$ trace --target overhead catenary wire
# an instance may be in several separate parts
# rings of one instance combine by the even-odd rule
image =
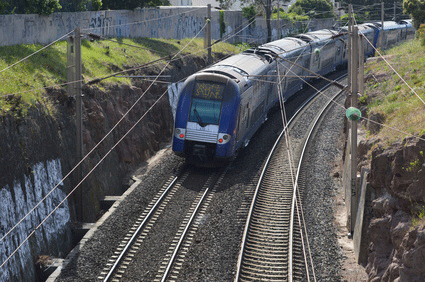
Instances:
[[[291,65],[288,72],[285,73],[282,79],[280,79],[280,75],[279,60],[277,56],[276,61],[276,65],[278,77],[278,92],[281,109],[282,120],[283,124],[283,128],[287,128],[285,135],[285,140],[287,147],[287,151],[289,162],[292,183],[294,191],[294,197],[296,197],[296,191],[298,191],[297,187],[297,178],[294,174],[295,170],[293,166],[294,165],[292,159],[293,152],[291,144],[289,141],[289,133],[290,135],[289,129],[287,126],[286,112],[281,85],[281,83],[287,75],[292,69],[296,65],[294,64]],[[314,269],[314,265],[312,260],[310,248],[308,247],[309,254],[311,261],[311,266],[313,270],[312,274],[316,282],[316,279]],[[290,249],[289,251],[290,255],[289,260],[289,264],[292,265],[292,242],[289,247]],[[295,63],[300,59],[306,49],[303,49],[294,62]],[[307,261],[305,260],[306,265],[306,269],[308,281],[310,281],[309,268],[308,270]],[[290,232],[291,233],[293,229],[293,223],[293,219],[291,216],[290,222],[291,220],[290,227],[291,225]],[[292,278],[292,269],[288,269],[289,276],[290,282]],[[303,250],[305,255],[305,246],[303,240]],[[289,234],[289,238],[292,238],[293,234]],[[306,29],[309,27],[307,25]],[[301,229],[301,222],[300,227]],[[299,212],[298,215],[299,218]],[[305,221],[304,224],[305,227]]]
[[[23,245],[35,232],[68,198],[81,184],[100,164],[116,147],[134,128],[158,102],[167,92],[166,90],[161,96],[148,110],[123,136],[105,155],[93,168],[67,195],[64,200],[61,201],[51,213],[43,219],[43,220],[26,238],[12,253],[0,266],[0,268],[4,266],[10,259]],[[95,145],[89,153],[87,153],[69,173],[48,193],[46,195],[38,204],[34,207],[10,230],[0,239],[0,242],[4,240],[8,235],[34,211],[51,193],[59,187],[63,182],[86,158],[104,141],[129,113],[135,106],[144,96],[153,84],[153,81],[150,85],[115,125],[102,139],[102,140]],[[184,50],[199,34],[206,26],[206,23],[203,27],[192,39],[180,52]],[[164,71],[168,65],[168,63],[161,71],[157,77]],[[176,53],[175,56],[176,56],[180,53]]]
[[[391,69],[400,79],[411,91],[413,93],[414,93],[417,98],[425,105],[425,102],[419,95],[405,80],[394,68],[386,59],[381,53],[369,40],[366,36],[363,36],[366,40],[378,54],[380,58],[382,58],[384,61]],[[358,31],[361,33],[360,34],[364,35],[362,31]],[[354,17],[354,21],[356,21],[355,19]]]
[[[164,95],[164,94],[163,93],[163,95]],[[162,97],[162,96],[161,95],[161,97]]]
[[[70,35],[73,31],[72,31],[68,33],[55,40],[43,47],[22,59],[16,62],[11,65],[10,65],[4,69],[0,71],[0,74],[9,69],[23,62],[33,56],[47,48],[51,46],[57,42]]]
[[[107,76],[96,78],[86,83],[89,84],[97,83],[102,80],[113,77],[117,75],[137,70],[144,68],[150,65],[154,65],[154,64],[172,57],[175,54],[170,54],[159,59],[151,61],[140,66],[128,69],[118,72],[112,74]],[[18,92],[0,95],[0,97],[8,97],[41,90],[45,90],[51,88],[67,86],[77,82],[84,82],[84,79],[77,80],[48,86],[47,86]],[[205,48],[197,52],[186,55],[178,59],[170,60],[170,62],[196,54],[204,51]],[[241,30],[230,36],[224,40],[220,41],[221,42],[226,41],[236,36],[240,32],[246,28],[246,27]],[[144,48],[133,45],[129,45],[133,47]],[[102,39],[106,39],[104,37],[100,36]],[[220,42],[215,42],[213,45]],[[98,36],[100,35],[95,35]]]
[[[187,13],[193,12],[199,10],[207,8],[204,6],[200,6],[197,8],[186,11],[178,13],[177,14],[168,16],[155,18],[146,20],[128,23],[124,23],[116,25],[108,25],[108,28],[113,28],[126,26],[131,25],[135,25],[149,22],[163,20],[169,18],[177,17]],[[81,30],[83,31],[89,31],[98,29],[102,29],[105,27],[95,27],[91,28],[87,28]]]

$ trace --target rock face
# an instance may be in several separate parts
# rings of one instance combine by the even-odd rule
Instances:
[[[372,151],[371,172],[368,179],[377,197],[373,202],[373,216],[368,229],[368,236],[370,241],[368,262],[366,270],[369,275],[369,281],[425,281],[425,219],[418,218],[419,213],[425,213],[425,167],[424,163],[425,141],[425,134],[420,138],[408,138],[385,149],[381,145]]]
[[[122,183],[125,176],[138,165],[159,150],[162,143],[169,142],[171,138],[173,120],[166,92],[167,88],[161,85],[151,87],[150,91],[144,94],[146,86],[139,87],[126,85],[117,85],[111,87],[108,92],[101,91],[97,88],[86,88],[82,91],[86,94],[84,99],[83,132],[84,154],[92,152],[84,165],[84,174],[88,173],[105,155],[110,153],[83,185],[84,194],[88,196],[83,198],[83,212],[85,220],[91,222],[96,220],[96,216],[99,211],[98,200],[107,195],[120,195],[127,187]],[[125,117],[125,113],[134,105],[133,109]],[[114,126],[116,128],[107,136]],[[152,107],[152,109],[148,114],[148,109]],[[122,142],[116,145],[122,138]],[[99,143],[97,147],[93,148]]]
[[[0,171],[0,264],[5,263],[0,270],[0,281],[34,281],[36,270],[35,263],[39,255],[46,254],[57,257],[65,256],[72,246],[71,217],[68,203],[66,199],[51,217],[47,217],[65,198],[71,180],[60,183],[63,176],[62,170],[68,166],[63,160],[69,156],[66,151],[60,150],[67,147],[68,142],[72,143],[74,139],[63,139],[60,135],[63,129],[72,127],[67,116],[67,110],[62,113],[66,115],[60,118],[45,114],[40,105],[29,110],[28,115],[24,118],[13,118],[7,115],[1,118],[2,125],[0,129],[0,154],[1,158]],[[17,249],[22,242],[22,248]],[[43,225],[39,224],[44,221]],[[17,250],[16,254],[12,253]]]
[[[77,164],[76,151],[75,101],[62,89],[49,89],[46,98],[53,102],[52,110],[40,105],[30,108],[27,116],[18,111],[1,117],[0,142],[0,266],[10,255],[11,259],[0,269],[0,281],[35,281],[37,270],[35,266],[40,257],[65,257],[72,247],[73,235],[72,231],[76,221],[95,222],[101,212],[99,200],[108,195],[121,195],[127,187],[123,180],[134,169],[160,149],[161,144],[170,142],[173,125],[173,119],[166,91],[168,86],[161,83],[141,82],[136,80],[130,85],[96,85],[83,87],[83,155],[89,154],[83,163],[83,176],[90,174],[82,184],[82,198],[78,199],[77,193],[72,194],[56,212],[41,226],[35,232],[15,255],[11,256],[13,252],[79,182],[75,172],[69,174],[65,181],[58,185],[61,180]],[[205,66],[205,60],[201,57],[189,57],[182,61],[174,61],[165,74],[170,74],[172,81],[177,81]],[[55,186],[59,186],[46,200],[31,212],[34,206],[44,198]],[[153,68],[136,74],[154,75],[159,71]],[[21,218],[23,222],[12,232],[5,236]],[[82,218],[76,218],[77,211],[82,205]],[[23,219],[30,211],[31,215]]]

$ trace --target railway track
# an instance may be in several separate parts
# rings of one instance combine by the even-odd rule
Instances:
[[[166,214],[173,214],[181,212],[169,207],[175,195],[182,192],[183,188],[196,191],[195,195],[191,197],[191,203],[185,213],[173,238],[169,237],[169,248],[164,254],[155,276],[151,275],[148,279],[150,281],[178,281],[178,276],[182,263],[189,248],[193,241],[193,236],[201,223],[209,203],[214,195],[216,188],[220,183],[226,172],[226,168],[206,171],[198,171],[192,167],[186,167],[178,176],[174,176],[170,178],[136,221],[108,261],[105,267],[98,277],[98,281],[112,281],[133,280],[127,276],[127,270],[132,268],[132,264],[135,264],[136,259],[135,257],[144,251],[144,241],[148,239],[147,237],[159,237],[153,230],[156,224],[167,224],[168,218]],[[138,279],[145,279],[141,277]]]
[[[331,102],[330,96],[317,95],[307,103],[295,114],[277,140],[265,164],[252,201],[245,229],[237,266],[235,281],[314,281],[314,268],[308,253],[308,244],[307,235],[304,230],[301,197],[302,192],[298,188],[298,175],[303,159],[303,155],[311,134],[314,129],[315,125]],[[333,87],[329,85],[323,88]],[[340,91],[333,99],[343,91]]]

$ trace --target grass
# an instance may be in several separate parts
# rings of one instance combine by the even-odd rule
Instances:
[[[22,62],[6,70],[11,65],[41,49],[42,45],[20,45],[0,47],[0,115],[10,114],[18,117],[24,115],[30,106],[38,102],[51,108],[50,102],[45,96],[45,87],[56,87],[67,82],[67,43],[63,41],[51,46]],[[96,41],[82,40],[82,48],[83,78],[85,82],[112,74],[118,71],[141,65],[164,56],[169,57],[185,48],[181,55],[194,54],[192,55],[206,56],[203,39],[196,39],[192,42],[188,39],[177,40],[142,38],[136,39],[102,40]],[[229,53],[238,53],[249,47],[245,45],[234,45],[221,42],[212,46],[212,52]],[[131,84],[130,79],[114,77],[103,81],[99,86],[103,87],[109,84]]]
[[[410,135],[418,135],[425,130],[425,105],[418,97],[425,101],[425,89],[424,85],[425,75],[425,47],[420,44],[420,40],[412,40],[386,51],[385,56],[387,60],[409,85],[415,90],[416,95],[409,88],[388,66],[384,61],[374,62],[366,67],[366,76],[376,78],[374,79],[369,79],[366,85],[365,93],[370,99],[368,105],[368,112],[380,113],[383,117],[385,121],[385,125],[376,136],[390,143],[404,138]]]

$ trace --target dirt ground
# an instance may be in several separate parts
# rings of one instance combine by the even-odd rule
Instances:
[[[335,209],[335,213],[336,225],[338,229],[338,240],[341,247],[346,257],[342,269],[342,273],[343,281],[352,282],[356,282],[367,281],[368,277],[363,266],[357,264],[355,255],[354,250],[354,241],[348,237],[348,230],[346,226],[346,209],[344,200],[344,192],[341,188],[337,197],[337,205]]]

